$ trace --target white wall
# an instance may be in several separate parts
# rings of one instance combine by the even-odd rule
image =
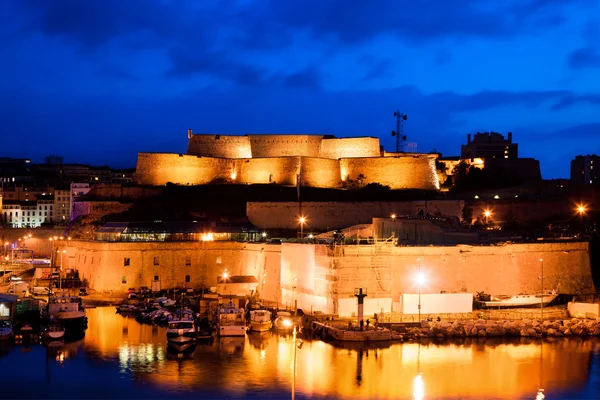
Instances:
[[[454,293],[450,294],[421,294],[420,298],[421,310],[421,314],[463,313],[472,312],[473,298],[473,294],[469,293]],[[405,314],[418,314],[419,294],[403,294],[401,299],[402,305],[402,312]]]

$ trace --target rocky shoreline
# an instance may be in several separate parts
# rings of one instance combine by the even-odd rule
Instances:
[[[571,318],[567,320],[542,321],[525,319],[520,321],[476,320],[464,320],[452,322],[431,322],[423,321],[420,327],[405,328],[399,325],[392,325],[392,337],[396,340],[414,340],[424,338],[484,337],[554,337],[583,336],[600,336],[600,320]]]

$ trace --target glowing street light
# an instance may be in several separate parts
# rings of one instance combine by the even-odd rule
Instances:
[[[425,278],[423,274],[421,272],[421,267],[420,258],[418,258],[418,272],[416,277],[416,281],[418,285],[418,317],[420,323],[421,321],[421,287],[425,282]]]
[[[227,280],[229,275],[227,271],[226,271],[222,274],[222,278],[225,280]]]
[[[300,216],[299,221],[301,228],[300,236],[302,240],[303,237],[303,229],[304,225],[306,222],[306,217],[304,216]]]
[[[576,210],[577,212],[580,216],[586,213],[587,211],[586,206],[583,204],[578,204]]]
[[[485,209],[483,214],[484,214],[485,219],[486,229],[489,222],[489,219],[492,214],[491,210],[487,209]]]
[[[390,217],[391,217],[392,220],[395,220],[397,217],[395,213],[392,213]]]

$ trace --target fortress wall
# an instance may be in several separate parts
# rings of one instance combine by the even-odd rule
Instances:
[[[353,298],[354,288],[361,287],[367,289],[370,301],[379,303],[380,308],[391,309],[390,298],[397,302],[401,293],[416,293],[415,275],[418,270],[418,257],[421,261],[421,270],[425,277],[422,293],[456,292],[502,294],[532,293],[540,290],[541,257],[544,261],[544,288],[568,294],[585,293],[593,290],[588,245],[584,242],[513,244],[498,246],[399,247],[389,245],[346,245],[333,248],[323,245],[286,243],[279,245],[260,243],[214,242],[110,243],[102,242],[70,241],[66,247],[66,267],[78,269],[81,277],[87,279],[93,289],[125,292],[129,287],[150,286],[157,276],[162,288],[216,286],[218,277],[226,270],[231,275],[254,275],[259,281],[266,300],[292,304],[297,300],[299,308],[333,312],[336,296],[341,301]],[[124,266],[124,258],[130,258],[130,266]],[[186,274],[190,276],[190,284],[185,284]],[[186,266],[186,258],[191,259],[191,266]],[[159,265],[154,265],[154,257],[158,258]]]
[[[545,290],[558,289],[559,293],[573,294],[580,293],[588,293],[594,290],[587,242],[567,242],[562,243],[509,244],[493,246],[471,246],[465,245],[442,247],[395,247],[385,248],[373,246],[342,246],[339,253],[344,255],[338,258],[339,282],[338,290],[340,298],[352,297],[355,287],[367,288],[370,297],[393,298],[398,299],[400,293],[417,293],[416,275],[420,258],[421,271],[426,279],[421,289],[422,293],[439,293],[444,290],[448,293],[464,292],[475,293],[481,291],[491,294],[512,295],[523,293],[529,294],[541,291],[541,283],[540,279],[543,260]]]
[[[378,138],[366,137],[362,137],[358,138],[340,138],[322,139],[319,157],[333,159],[347,158],[364,157],[380,157],[380,142]]]
[[[284,185],[295,185],[297,176],[300,171],[300,157],[274,157],[272,158],[256,158],[238,161],[238,178],[241,183],[274,183]]]
[[[315,157],[319,157],[319,153],[321,146],[322,135],[249,135],[252,152],[252,158],[273,157],[298,156]]]
[[[177,184],[188,185],[197,185],[209,183],[215,179],[230,179],[231,172],[234,168],[234,163],[232,160],[184,155],[160,153],[139,153],[136,169],[136,183],[144,185],[164,185],[169,182]]]
[[[280,285],[281,245],[228,242],[142,242],[134,243],[79,241],[71,241],[66,248],[71,268],[79,269],[80,277],[88,279],[92,288],[99,291],[110,290],[117,292],[124,292],[130,287],[150,286],[157,276],[162,288],[187,287],[197,288],[217,286],[217,277],[222,275],[225,270],[231,275],[253,275],[260,281],[265,273],[264,298],[271,301],[280,301]],[[130,266],[124,266],[124,258],[130,258]],[[158,257],[159,266],[154,265],[154,257]],[[186,274],[190,276],[190,283],[185,283]],[[191,266],[186,266],[186,258],[191,260]],[[124,276],[126,283],[122,283]]]
[[[444,215],[461,217],[464,201],[458,200],[433,200],[431,201],[380,202],[302,202],[302,211],[307,219],[305,230],[328,230],[339,229],[358,224],[371,224],[374,217],[387,218],[393,213],[400,215],[417,215],[420,209],[425,213],[434,214],[438,212]],[[247,202],[246,213],[251,223],[261,229],[297,229],[298,225],[297,216],[299,206],[297,202]]]
[[[303,186],[320,187],[329,188],[341,186],[341,180],[340,165],[338,160],[319,158],[302,157],[301,162],[301,181]]]
[[[419,154],[398,157],[364,158],[344,158],[340,160],[342,174],[355,181],[361,173],[365,178],[363,183],[378,183],[389,186],[392,189],[415,189],[438,190],[439,186],[438,178],[435,165],[436,156]]]
[[[188,143],[187,154],[200,156],[222,158],[251,158],[252,154],[250,144],[250,140],[248,136],[233,136],[223,135],[193,134]]]

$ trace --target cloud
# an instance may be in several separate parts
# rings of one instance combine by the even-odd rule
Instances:
[[[596,68],[600,68],[600,52],[592,46],[587,46],[578,49],[572,52],[569,56],[568,61],[568,65],[573,69]]]
[[[320,77],[318,71],[313,68],[308,68],[293,74],[289,75],[284,78],[284,86],[291,88],[320,88]]]

